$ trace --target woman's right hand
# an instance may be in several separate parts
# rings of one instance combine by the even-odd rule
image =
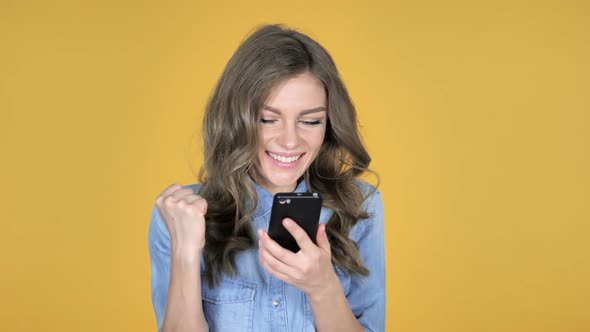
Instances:
[[[195,194],[193,190],[189,188],[184,188],[179,184],[173,184],[164,190],[156,199],[156,205],[167,227],[170,237],[171,255],[178,255],[180,258],[194,260],[199,259],[203,248],[205,244],[205,215],[207,211],[207,203],[205,199],[200,196]]]

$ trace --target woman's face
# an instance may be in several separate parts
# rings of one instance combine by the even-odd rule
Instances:
[[[272,194],[279,192],[289,192],[295,189],[298,178],[302,176],[313,161],[317,155],[323,142],[326,129],[327,116],[326,105],[326,95],[322,83],[308,71],[299,75],[284,81],[272,89],[268,99],[259,114],[258,135],[257,177],[256,182]]]

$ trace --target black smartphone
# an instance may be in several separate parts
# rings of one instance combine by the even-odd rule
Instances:
[[[316,244],[316,238],[322,204],[322,198],[319,193],[311,192],[298,193],[294,192],[288,193],[278,193],[274,195],[269,227],[268,233],[270,237],[283,247],[297,253],[300,249],[292,235],[286,230],[282,224],[282,220],[287,217],[292,219],[302,228],[303,228],[312,241]]]

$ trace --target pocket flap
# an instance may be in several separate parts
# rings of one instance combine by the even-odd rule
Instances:
[[[256,286],[253,284],[241,281],[234,280],[224,277],[220,283],[215,288],[210,288],[204,282],[202,286],[202,299],[208,302],[217,304],[226,303],[234,303],[252,301],[254,298]]]

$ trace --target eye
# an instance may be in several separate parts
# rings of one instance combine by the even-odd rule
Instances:
[[[301,121],[304,125],[313,126],[318,125],[322,123],[320,120],[316,120],[314,121]]]
[[[277,122],[275,121],[277,120],[269,119],[261,118],[260,121],[263,124],[269,124]]]

